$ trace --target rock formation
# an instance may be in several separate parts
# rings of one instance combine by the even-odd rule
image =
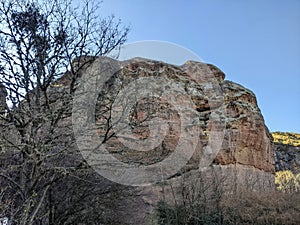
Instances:
[[[57,144],[57,149],[65,149],[69,142],[69,153],[50,162],[59,168],[76,166],[84,158],[91,166],[59,181],[56,186],[51,187],[51,204],[56,205],[55,211],[52,212],[55,224],[93,224],[92,220],[97,220],[99,224],[150,224],[155,212],[156,203],[163,198],[173,201],[183,184],[192,187],[196,179],[201,178],[204,183],[218,180],[214,187],[224,186],[226,191],[235,192],[243,188],[254,190],[273,188],[274,168],[274,152],[272,140],[256,101],[255,95],[249,90],[231,81],[226,81],[224,73],[213,65],[190,61],[181,66],[177,66],[151,60],[139,58],[121,62],[106,58],[98,58],[82,69],[81,78],[76,83],[73,104],[64,100],[67,87],[72,81],[68,73],[52,84],[49,93],[49,101],[58,107],[69,107],[73,114],[63,118],[54,132],[56,139],[52,142]],[[90,151],[105,145],[106,154]],[[97,87],[98,81],[103,81],[103,86],[94,93],[91,89]],[[64,135],[73,129],[75,138]],[[41,135],[48,131],[46,127],[37,134]],[[73,221],[76,210],[78,210],[77,220]],[[111,72],[109,79],[104,76],[107,72]],[[83,97],[88,91],[92,91],[90,96]],[[130,166],[119,169],[124,163]],[[85,124],[93,123],[92,129]],[[93,147],[93,140],[97,144]],[[147,139],[153,140],[147,143]],[[70,155],[71,150],[74,154]]]
[[[121,218],[123,224],[148,224],[156,204],[164,195],[170,195],[169,184],[175,189],[179,188],[183,175],[186,175],[185,182],[190,184],[205,169],[205,178],[209,179],[217,173],[227,179],[226,186],[230,186],[228,190],[232,190],[233,183],[236,190],[242,186],[251,189],[273,188],[274,160],[274,152],[272,140],[256,101],[255,95],[249,90],[236,83],[224,80],[225,74],[216,67],[205,63],[188,61],[183,66],[176,66],[146,59],[136,58],[125,62],[113,62],[120,66],[120,70],[116,71],[100,90],[95,109],[96,132],[101,140],[105,140],[105,146],[111,156],[119,161],[135,167],[149,167],[155,181],[157,170],[151,166],[169,157],[174,153],[182,134],[180,113],[176,112],[176,107],[160,94],[134,99],[132,93],[134,88],[137,88],[135,93],[138,97],[139,93],[152,87],[150,82],[163,78],[171,82],[170,87],[177,86],[178,93],[174,98],[180,107],[185,106],[182,89],[191,100],[190,111],[194,121],[189,121],[192,128],[189,132],[198,137],[182,137],[186,144],[190,139],[195,138],[197,142],[189,145],[177,159],[185,156],[188,162],[174,174],[168,177],[168,173],[162,173],[168,187],[163,188],[158,182],[149,186],[137,187],[125,186],[127,191],[123,191],[124,186],[112,183],[104,177],[103,186],[111,189],[121,191],[114,207],[114,215],[107,213],[107,217],[113,217],[116,224]],[[144,145],[142,140],[151,137],[151,131],[147,122],[158,117],[167,122],[169,127],[162,129],[162,133],[157,133],[153,140],[158,140],[163,137],[154,147],[147,151],[133,149]],[[130,134],[124,133],[118,136],[111,135],[118,131],[112,125],[111,112],[126,111],[128,106],[132,107],[125,120],[130,126]],[[84,83],[89,81],[99,74],[98,64],[110,59],[98,58],[81,74],[90,76]],[[152,78],[145,83],[137,84],[146,86],[130,86],[134,80]],[[137,174],[133,173],[128,179],[128,184],[136,184]],[[140,140],[139,145],[132,148],[126,144],[130,140]],[[108,165],[106,169],[110,172],[121,173],[112,165]],[[68,84],[68,80],[65,76],[63,85]],[[109,212],[112,210],[106,207],[105,211]],[[195,148],[192,154],[189,148]],[[54,89],[63,88],[58,85]],[[121,96],[127,94],[127,98]],[[159,90],[154,89],[158,94]],[[109,66],[108,70],[113,70]],[[178,162],[173,162],[172,166]]]
[[[199,165],[199,159],[204,148],[209,144],[210,136],[216,138],[213,134],[218,131],[223,132],[223,139],[219,141],[221,145],[219,150],[214,160],[214,164],[219,165],[236,165],[249,166],[267,172],[274,173],[274,155],[272,142],[272,138],[264,123],[264,120],[258,107],[255,96],[251,91],[235,83],[224,80],[225,76],[224,73],[214,66],[198,62],[188,62],[182,66],[176,66],[170,65],[160,62],[138,58],[130,61],[123,62],[121,71],[108,82],[111,82],[104,89],[105,94],[99,97],[105,104],[99,103],[95,108],[100,112],[96,122],[102,128],[106,123],[103,108],[116,99],[118,92],[136,79],[145,78],[157,78],[165,77],[176,83],[177,86],[181,86],[185,89],[193,104],[192,109],[194,116],[198,121],[196,126],[200,128],[199,137],[199,144],[187,166],[196,169]],[[175,109],[164,100],[152,97],[148,102],[143,99],[136,102],[135,108],[130,122],[137,125],[134,132],[142,138],[146,138],[148,134],[143,127],[138,127],[139,121],[144,119],[150,114],[167,119],[173,126],[160,145],[145,154],[145,152],[137,152],[127,148],[119,140],[108,140],[108,148],[111,141],[112,143],[112,154],[124,161],[145,164],[150,164],[161,159],[173,151],[180,136],[178,129],[180,122],[179,116],[174,113]],[[213,115],[219,115],[219,119],[213,119]],[[179,106],[182,100],[178,99]],[[101,137],[101,129],[98,131]],[[207,76],[210,72],[212,76]],[[98,63],[97,59],[94,63]],[[138,91],[142,91],[141,87]]]

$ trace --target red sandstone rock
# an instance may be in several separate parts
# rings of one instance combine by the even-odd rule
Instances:
[[[133,106],[126,120],[130,133],[125,133],[119,136],[112,136],[105,141],[107,151],[117,160],[135,167],[145,167],[158,163],[171,156],[178,145],[182,132],[182,121],[176,107],[169,102],[167,97],[162,95],[157,90],[156,95],[148,98],[135,99],[132,97],[150,88],[152,84],[145,84],[145,87],[138,86],[129,99],[118,96],[123,88],[123,95],[132,91],[128,86],[137,79],[151,77],[157,79],[164,78],[170,81],[172,85],[165,85],[164,89],[179,87],[175,99],[179,106],[186,106],[185,94],[191,101],[191,107],[183,110],[191,117],[185,129],[191,129],[192,136],[194,129],[198,129],[197,137],[183,136],[185,142],[196,137],[197,143],[195,151],[181,170],[169,177],[164,177],[165,182],[172,185],[175,191],[182,185],[183,173],[187,177],[184,182],[188,186],[193,184],[194,180],[203,173],[203,166],[207,167],[206,180],[215,176],[226,176],[229,193],[241,186],[260,189],[272,187],[274,168],[274,153],[272,140],[256,101],[255,94],[240,85],[224,80],[225,76],[217,67],[203,63],[190,61],[181,66],[175,66],[156,61],[138,58],[120,63],[121,69],[108,80],[100,93],[96,106],[96,133],[102,141],[104,137],[109,136],[118,131],[113,125],[111,118],[111,109],[115,106],[115,112],[121,111],[131,104]],[[146,224],[150,221],[153,214],[155,205],[162,196],[172,198],[171,190],[169,185],[154,184],[146,187],[128,187],[127,192],[122,192],[117,204],[105,210],[114,214],[106,214],[125,224]],[[160,118],[162,122],[155,125],[163,128],[163,122],[167,123],[167,128],[155,134],[154,139],[163,139],[156,146],[148,151],[138,151],[125,145],[129,141],[143,141],[151,136],[151,128],[148,122],[155,118]],[[97,65],[104,59],[100,59],[94,61],[86,70],[82,72],[83,76],[97,76]],[[121,186],[112,184],[104,177],[102,183],[112,187],[111,190],[122,190]],[[183,148],[182,157],[187,157],[186,153],[191,149]],[[64,85],[71,81],[65,76],[62,80]],[[128,181],[137,179],[133,174]],[[114,165],[107,165],[110,169],[114,170]],[[170,163],[177,165],[176,161]],[[134,104],[130,101],[136,101]]]

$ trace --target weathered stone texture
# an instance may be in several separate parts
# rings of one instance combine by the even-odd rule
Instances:
[[[217,132],[223,135],[220,141],[220,149],[213,158],[208,157],[207,161],[211,161],[207,166],[209,172],[205,176],[211,177],[216,173],[226,178],[226,184],[235,185],[235,188],[243,186],[252,189],[272,188],[273,184],[274,162],[274,151],[271,137],[258,107],[255,95],[249,90],[238,84],[225,80],[225,74],[215,66],[199,62],[189,61],[180,67],[151,60],[138,58],[120,63],[121,69],[106,84],[103,90],[101,90],[97,102],[95,116],[98,136],[102,138],[113,133],[113,129],[108,132],[110,109],[120,90],[138,78],[157,77],[164,77],[177,85],[179,89],[183,89],[191,99],[193,107],[189,109],[195,121],[191,121],[191,125],[199,130],[198,144],[193,155],[184,168],[172,177],[166,177],[166,182],[176,188],[180,188],[180,182],[184,173],[187,177],[184,182],[192,184],[195,176],[200,176],[202,158],[207,156],[206,148],[213,138],[218,138]],[[176,112],[176,108],[163,97],[152,97],[138,100],[127,121],[132,125],[131,133],[126,136],[108,138],[106,142],[108,152],[122,162],[138,166],[147,166],[161,161],[174,152],[180,136],[180,116]],[[148,224],[154,212],[155,203],[164,195],[161,183],[145,187],[126,187],[124,191],[120,191],[112,207],[106,206],[107,217],[113,216],[115,221],[122,221],[122,224]],[[122,138],[128,140],[136,138],[141,140],[149,137],[150,133],[149,127],[142,123],[157,117],[161,118],[169,122],[163,141],[149,151],[137,151],[122,145]],[[63,86],[70,83],[67,76],[60,79],[62,82],[57,81],[53,87],[53,94]],[[107,199],[112,195],[109,190],[124,188],[124,186],[109,184]],[[178,95],[177,99],[179,106],[184,100]],[[101,58],[95,60],[91,65],[101,62]],[[228,191],[233,190],[231,185]],[[107,183],[104,178],[102,183]],[[168,185],[164,191],[168,191]]]

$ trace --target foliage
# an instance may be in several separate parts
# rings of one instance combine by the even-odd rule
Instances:
[[[234,184],[236,181],[226,177],[219,178],[210,176],[204,176],[200,174],[199,179],[190,179],[189,182],[183,182],[176,188],[172,186],[171,190],[172,195],[171,199],[165,191],[163,197],[158,203],[156,209],[157,224],[164,225],[240,225],[296,225],[300,224],[300,219],[299,215],[300,209],[300,192],[284,192],[268,189],[266,191],[251,189],[255,187],[240,187],[234,191]],[[227,179],[230,179],[228,184]]]
[[[157,223],[163,225],[208,225],[271,225],[298,225],[300,222],[299,214],[300,210],[300,193],[261,192],[241,192],[238,194],[224,194],[222,197],[219,208],[216,208],[208,202],[200,206],[195,204],[189,205],[171,205],[162,200],[157,204]],[[205,212],[202,210],[206,208]]]
[[[286,171],[280,171],[276,172],[275,177],[275,184],[277,185],[277,189],[281,191],[291,193],[300,191],[300,174],[295,174],[292,172],[288,170],[284,170]]]
[[[243,192],[235,196],[231,195],[225,196],[223,200],[221,209],[223,217],[222,224],[227,225],[283,225],[281,224],[290,225],[296,225],[300,223],[299,213],[300,209],[299,201],[300,201],[300,193],[282,193],[277,191],[275,192]]]
[[[170,183],[170,187],[172,195],[170,197],[163,189],[164,197],[157,205],[157,212],[158,224],[163,225],[203,225],[207,224],[216,225],[221,223],[222,217],[220,209],[221,204],[224,193],[223,187],[226,179],[223,175],[217,174],[213,168],[210,168],[209,172],[200,172],[192,178],[192,182],[186,182],[186,178],[183,174],[178,188],[174,188]],[[191,180],[191,177],[187,178]]]
[[[279,143],[287,145],[298,146],[300,146],[300,134],[295,133],[283,132],[273,132],[272,134],[274,141],[274,143]]]

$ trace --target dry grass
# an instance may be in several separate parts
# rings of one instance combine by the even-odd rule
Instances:
[[[157,208],[158,224],[163,225],[234,225],[300,225],[300,193],[282,193],[277,191],[261,193],[257,192],[245,192],[234,195],[223,195],[220,201],[212,196],[204,205],[201,201],[188,204],[180,204],[173,206],[162,201],[160,201]]]
[[[222,202],[222,206],[223,224],[230,225],[270,225],[300,225],[300,193],[283,193],[273,191],[275,192],[264,193],[252,192],[243,193],[239,195],[235,196],[227,196],[223,198]]]

